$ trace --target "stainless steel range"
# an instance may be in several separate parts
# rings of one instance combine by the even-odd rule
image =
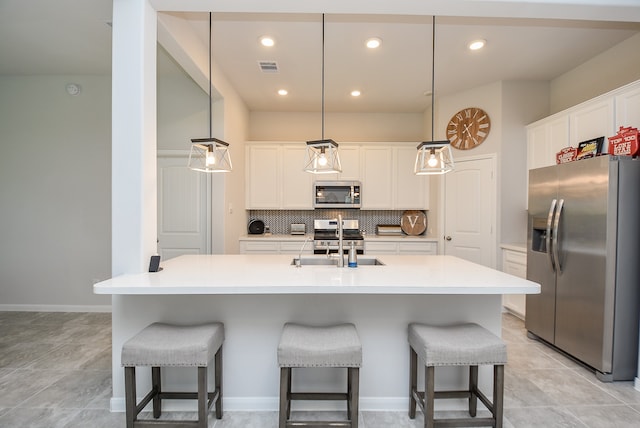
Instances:
[[[339,248],[338,233],[338,219],[333,219],[329,220],[323,219],[316,219],[314,222],[314,254],[337,253]],[[343,228],[343,253],[346,255],[353,242],[354,247],[356,248],[357,254],[364,254],[364,242],[363,237],[359,229],[359,221],[356,219],[347,219],[342,220]]]

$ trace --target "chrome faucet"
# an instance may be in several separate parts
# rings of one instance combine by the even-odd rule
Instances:
[[[342,215],[338,213],[338,220],[337,218],[338,225],[337,230],[338,244],[337,263],[337,267],[344,267],[344,259],[343,236],[343,222]]]
[[[301,262],[302,254],[307,243],[311,238],[311,236],[308,236],[303,243],[300,250],[299,256],[296,260],[295,258],[295,266],[297,267],[301,267]]]

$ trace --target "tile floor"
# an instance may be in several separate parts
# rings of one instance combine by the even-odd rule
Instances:
[[[124,427],[124,414],[109,412],[108,405],[111,394],[111,376],[110,313],[64,313],[0,312],[0,427],[26,427],[33,428],[82,427],[99,428]],[[505,427],[640,427],[640,392],[635,390],[632,382],[601,383],[586,369],[540,343],[527,339],[522,321],[506,313],[503,318],[503,338],[508,344],[509,362],[506,369],[505,388]],[[225,412],[223,420],[217,421],[211,416],[209,426],[213,428],[268,428],[277,426],[277,412]],[[360,428],[413,428],[422,426],[421,414],[413,421],[409,420],[405,412],[377,412],[363,411],[360,415]],[[168,417],[185,416],[173,413]]]

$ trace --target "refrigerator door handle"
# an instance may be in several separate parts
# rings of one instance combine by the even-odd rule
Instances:
[[[559,245],[558,246],[559,225],[562,213],[564,203],[564,199],[560,199],[558,203],[554,220],[552,236],[552,246],[554,261],[555,259],[556,269],[558,273],[562,273],[562,267],[560,262]]]
[[[554,216],[556,209],[557,199],[553,199],[550,206],[547,219],[546,226],[545,241],[546,249],[551,267],[554,272],[556,271],[554,256],[552,249],[552,232]]]

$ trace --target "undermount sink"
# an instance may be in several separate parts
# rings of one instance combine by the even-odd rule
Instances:
[[[333,258],[321,257],[304,257],[300,259],[300,265],[305,266],[305,265],[318,266],[332,266],[330,265],[337,266],[337,259]],[[380,259],[374,258],[367,258],[359,257],[357,261],[359,266],[381,266],[385,265]],[[291,264],[292,265],[296,265],[297,258],[293,258]],[[346,255],[345,258],[345,267],[347,267],[346,260]]]

